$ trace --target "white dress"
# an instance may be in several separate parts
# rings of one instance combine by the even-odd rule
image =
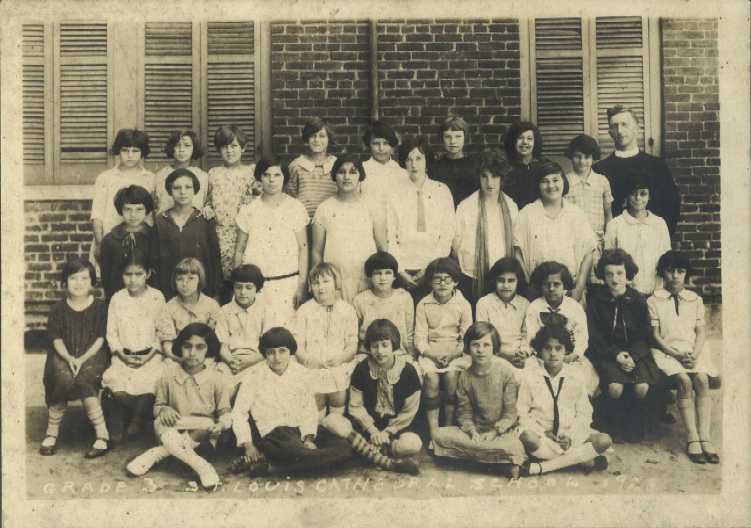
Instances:
[[[261,198],[241,207],[236,222],[239,229],[248,234],[248,241],[243,258],[243,263],[252,263],[259,267],[265,278],[264,285],[260,295],[269,310],[268,315],[273,322],[272,326],[287,326],[294,314],[294,296],[299,283],[299,250],[296,233],[304,231],[309,221],[304,205],[298,200],[284,194],[278,205],[270,205]]]
[[[361,199],[345,203],[334,196],[322,202],[316,211],[313,222],[325,229],[325,242],[323,260],[335,265],[341,276],[341,288],[342,298],[351,304],[356,294],[368,288],[368,283],[363,264],[376,250],[372,214]]]
[[[696,328],[705,326],[705,313],[703,301],[699,295],[692,291],[684,289],[678,294],[678,313],[676,313],[675,300],[666,289],[658,289],[647,300],[652,326],[659,329],[661,338],[670,346],[674,347],[683,352],[693,351],[696,337]],[[712,357],[712,352],[706,343],[698,357],[694,368],[690,369],[684,368],[680,361],[656,348],[652,349],[653,358],[659,369],[669,376],[680,373],[692,373],[699,372],[715,377],[719,374]]]
[[[621,248],[631,255],[639,270],[633,281],[634,288],[646,296],[651,295],[658,285],[656,266],[660,256],[671,249],[671,242],[669,232],[665,221],[660,217],[650,212],[643,218],[635,218],[627,210],[607,224],[605,236],[605,249],[616,248]]]
[[[160,291],[147,286],[146,292],[138,297],[132,297],[125,288],[112,295],[108,311],[107,332],[107,341],[111,350],[122,350],[139,351],[149,348],[161,349],[157,329],[157,322],[165,310],[166,304],[163,295]],[[163,372],[162,354],[156,352],[148,362],[137,368],[128,367],[119,357],[113,355],[111,365],[103,374],[102,385],[114,392],[124,392],[134,395],[155,393],[156,383]]]
[[[324,394],[348,389],[351,374],[360,358],[355,358],[358,344],[358,319],[354,309],[350,304],[338,299],[332,306],[326,307],[311,299],[302,305],[296,313],[292,330],[298,346],[297,359],[306,367],[324,370],[320,389]],[[316,364],[337,356],[343,356],[347,351],[349,359],[333,367],[320,367]]]
[[[538,265],[545,261],[556,261],[566,266],[575,281],[582,262],[586,256],[594,251],[596,246],[596,238],[585,213],[576,206],[565,201],[558,215],[554,217],[549,216],[539,199],[521,209],[513,228],[514,245],[521,250],[527,274],[531,274]]]

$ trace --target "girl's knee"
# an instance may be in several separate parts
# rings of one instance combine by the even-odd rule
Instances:
[[[526,451],[533,452],[539,449],[540,445],[540,438],[537,434],[526,431],[523,431],[520,436],[519,439],[524,446]]]
[[[398,439],[394,441],[392,448],[393,454],[396,457],[403,457],[415,455],[421,451],[422,443],[419,436],[410,432],[401,434]]]
[[[635,397],[638,399],[644,399],[649,391],[649,385],[645,383],[636,383],[633,388]]]
[[[679,397],[684,398],[690,397],[693,389],[691,380],[687,374],[683,373],[679,373],[674,376],[676,386]]]
[[[425,373],[424,380],[424,393],[426,397],[434,398],[438,396],[439,392],[439,379],[437,373]]]
[[[335,407],[344,407],[346,402],[346,391],[337,391],[339,392],[331,393],[328,397],[328,402],[330,406]]]
[[[612,446],[612,440],[610,436],[604,433],[597,433],[590,436],[590,441],[593,447],[598,454],[600,454],[604,452]]]
[[[347,438],[353,429],[350,421],[343,415],[334,413],[326,416],[320,423],[320,425],[335,435],[341,438]]]
[[[709,380],[707,375],[703,373],[697,373],[693,379],[693,387],[696,391],[697,395],[704,395],[708,392],[709,388]]]
[[[610,383],[608,386],[608,396],[614,399],[618,399],[622,396],[623,390],[623,385],[616,383]]]

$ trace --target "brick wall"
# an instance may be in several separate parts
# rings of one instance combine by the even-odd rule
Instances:
[[[334,126],[339,149],[345,148],[352,153],[362,151],[361,136],[369,120],[370,107],[369,80],[369,25],[364,21],[317,22],[313,21],[297,22],[273,22],[271,29],[272,62],[271,67],[273,149],[277,154],[293,157],[305,151],[300,135],[306,118],[319,116]]]
[[[91,200],[81,200],[79,201],[52,201],[24,202],[25,220],[24,255],[26,264],[25,281],[25,295],[26,327],[30,329],[44,327],[50,305],[64,296],[58,285],[60,269],[63,263],[74,256],[87,256],[93,238],[90,219]]]
[[[378,56],[380,103],[383,119],[394,126],[402,133],[425,134],[433,146],[443,145],[438,134],[442,122],[451,111],[462,116],[473,126],[465,149],[471,152],[479,150],[484,145],[500,145],[503,133],[512,120],[520,115],[520,67],[518,21],[509,19],[443,20],[391,20],[378,24]]]
[[[706,302],[721,303],[720,267],[721,263],[720,216],[720,128],[719,115],[717,19],[663,19],[662,24],[662,55],[664,131],[663,154],[671,168],[683,198],[680,223],[675,238],[676,247],[689,254],[696,269],[694,284],[702,293]]]

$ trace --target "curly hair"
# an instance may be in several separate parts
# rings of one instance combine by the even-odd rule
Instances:
[[[634,261],[631,255],[619,247],[614,249],[608,249],[604,250],[602,255],[599,260],[595,269],[595,274],[599,279],[604,280],[605,270],[606,266],[611,265],[618,266],[623,265],[625,268],[627,278],[630,282],[635,277],[639,270],[638,266]]]

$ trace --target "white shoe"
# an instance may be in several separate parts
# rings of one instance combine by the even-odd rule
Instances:
[[[164,446],[158,446],[146,451],[129,462],[126,466],[126,471],[130,476],[139,477],[145,474],[157,463],[169,456],[169,453]]]

